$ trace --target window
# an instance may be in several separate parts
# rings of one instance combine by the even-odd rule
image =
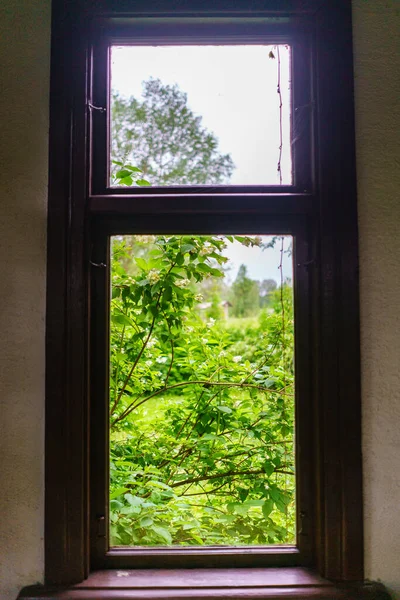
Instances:
[[[129,157],[140,166],[142,175],[151,179],[151,185],[245,184],[249,185],[292,184],[292,177],[290,143],[290,122],[291,48],[286,44],[212,45],[208,45],[110,46],[111,86],[111,144],[112,158],[127,162]],[[118,171],[117,165],[112,164],[112,175]],[[174,118],[167,119],[173,109]]]
[[[110,413],[110,486],[109,547],[253,546],[294,544],[296,540],[294,422],[294,366],[292,237],[261,236],[137,235],[112,237],[110,247],[111,269],[109,389]]]
[[[60,1],[54,23],[52,113],[51,196],[49,218],[49,277],[48,304],[46,573],[49,582],[64,584],[78,582],[95,569],[153,567],[231,567],[308,566],[327,578],[350,582],[362,579],[362,540],[358,334],[356,205],[355,193],[350,20],[348,2],[338,2],[334,7],[312,2],[266,2],[262,9],[226,9],[222,1],[211,7],[192,4],[189,13],[161,4],[150,14],[128,0],[117,7],[111,2],[90,10],[87,15],[69,12]],[[169,534],[156,529],[154,533],[168,538],[165,544],[109,544],[109,464],[110,286],[110,244],[146,235],[166,240],[222,236],[276,236],[293,239],[293,289],[295,320],[295,395],[296,537],[282,545],[236,543],[169,546]],[[278,119],[278,143],[274,142],[276,171],[274,182],[257,163],[255,180],[248,179],[249,163],[230,181],[233,147],[221,150],[221,173],[207,177],[193,166],[191,178],[174,162],[170,147],[157,165],[147,159],[134,123],[129,129],[131,148],[118,148],[118,76],[118,57],[126,51],[129,61],[149,61],[155,52],[158,69],[163,61],[179,72],[179,58],[186,53],[201,74],[204,52],[212,50],[215,61],[237,59],[260,65],[257,51],[277,69],[275,108]],[[145,93],[172,93],[181,102],[185,94],[152,70]],[[249,137],[242,152],[245,158],[266,152],[261,125],[257,143]],[[249,80],[244,91],[242,103],[259,95]],[[155,372],[143,373],[143,386],[150,385],[147,396],[159,389],[148,384]],[[216,119],[227,115],[231,90]],[[135,110],[146,112],[143,99],[136,99]],[[198,108],[186,107],[186,112],[196,120]],[[221,403],[220,415],[233,408]],[[199,88],[207,87],[207,76],[202,76]],[[189,165],[190,146],[182,163]],[[280,89],[286,68],[286,90]],[[65,464],[66,476],[60,472],[59,465]],[[254,109],[254,121],[263,116]],[[148,324],[139,333],[150,334]],[[213,137],[207,137],[216,153]],[[159,345],[157,358],[164,358]],[[256,516],[260,507],[251,508]]]

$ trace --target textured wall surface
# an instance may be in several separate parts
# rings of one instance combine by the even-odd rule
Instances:
[[[0,5],[0,280],[0,574],[0,600],[13,600],[21,586],[43,579],[43,456],[44,434],[44,325],[45,303],[45,244],[47,189],[47,156],[50,16],[50,0],[32,0],[21,2],[1,0]]]
[[[2,0],[0,7],[0,279],[0,584],[0,600],[14,600],[21,586],[42,580],[43,575],[43,495],[45,251],[49,61],[50,0],[30,0],[26,2]],[[380,579],[400,598],[400,338],[398,308],[400,301],[400,213],[399,114],[400,80],[399,68],[400,0],[354,0],[355,66],[361,276],[362,356],[366,577]]]
[[[363,424],[365,539],[365,558],[366,576],[372,579],[381,579],[391,590],[395,597],[400,598],[400,315],[400,141],[400,0],[353,0],[356,120],[360,247],[361,329]]]

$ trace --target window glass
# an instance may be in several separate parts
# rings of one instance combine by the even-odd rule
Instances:
[[[188,546],[293,544],[295,540],[294,349],[292,236],[129,235],[111,237],[112,279],[110,321],[110,546]]]
[[[131,186],[216,185],[221,184],[244,185],[288,185],[292,183],[292,172],[290,134],[291,102],[290,79],[291,57],[290,47],[283,45],[136,46],[112,46],[111,51],[111,163],[110,182],[112,186],[125,185]]]

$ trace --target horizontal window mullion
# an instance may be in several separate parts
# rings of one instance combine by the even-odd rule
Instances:
[[[89,197],[89,213],[93,215],[126,216],[144,214],[228,214],[244,214],[259,213],[265,215],[314,215],[317,210],[317,204],[315,196],[311,194],[275,193],[263,194],[244,193],[240,194],[198,194],[183,193],[179,194],[164,194],[93,196]]]

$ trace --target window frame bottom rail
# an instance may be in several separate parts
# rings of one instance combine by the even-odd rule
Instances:
[[[94,571],[82,582],[68,587],[46,586],[37,585],[24,588],[17,599],[36,600],[43,597],[52,600],[176,600],[248,600],[252,599],[285,600],[299,599],[326,600],[390,600],[390,596],[382,584],[374,582],[359,582],[335,583],[322,578],[311,570],[298,567],[292,568],[238,569],[162,569],[112,570]]]

